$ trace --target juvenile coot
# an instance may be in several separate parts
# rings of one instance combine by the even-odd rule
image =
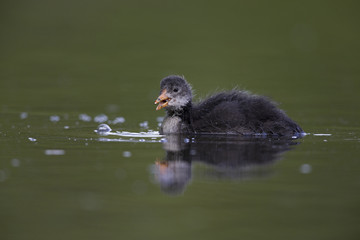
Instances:
[[[218,93],[204,100],[194,104],[192,101],[192,90],[190,85],[183,77],[172,75],[162,79],[160,86],[160,96],[156,99],[155,104],[158,104],[156,110],[166,108],[167,114],[160,128],[160,134],[181,133],[211,133],[234,134],[250,135],[259,134],[286,136],[298,135],[304,132],[300,126],[293,121],[268,98],[261,96],[253,95],[245,91],[234,90]]]

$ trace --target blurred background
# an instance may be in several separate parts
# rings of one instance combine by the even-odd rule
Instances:
[[[328,1],[275,1],[135,0],[100,1],[62,0],[11,1],[1,0],[0,8],[0,239],[157,239],[161,238],[184,239],[284,239],[359,239],[359,153],[360,51],[359,2],[350,0]],[[79,121],[79,113],[93,117],[103,113],[111,119],[121,116],[126,119],[125,123],[110,126],[116,130],[140,131],[139,123],[147,121],[150,129],[157,130],[157,117],[165,114],[155,110],[154,100],[158,96],[160,80],[170,74],[184,75],[194,88],[197,100],[215,91],[237,87],[271,97],[307,132],[325,134],[317,136],[307,136],[295,150],[286,153],[285,159],[274,166],[268,177],[246,178],[241,183],[227,179],[215,179],[196,174],[198,170],[207,172],[205,165],[193,164],[192,180],[183,195],[172,197],[164,195],[153,181],[148,167],[165,154],[160,143],[138,143],[98,142],[94,131],[98,123]]]
[[[308,131],[312,131],[327,121],[332,125],[340,124],[346,120],[358,124],[351,112],[344,110],[357,108],[360,71],[359,67],[360,41],[358,1],[303,1],[299,2],[277,1],[217,1],[167,1],[163,0],[145,1],[140,0],[130,1],[40,1],[2,1],[0,13],[0,101],[2,111],[62,111],[105,112],[108,105],[117,105],[116,110],[132,121],[148,117],[153,118],[159,114],[155,112],[153,102],[158,92],[160,79],[170,74],[184,75],[193,86],[198,97],[204,97],[207,93],[238,86],[256,93],[270,96]]]

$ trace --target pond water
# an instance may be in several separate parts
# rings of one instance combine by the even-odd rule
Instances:
[[[317,3],[251,2],[225,1],[220,7],[216,1],[106,1],[101,5],[91,0],[85,5],[79,1],[3,2],[0,24],[0,239],[289,239],[359,239],[360,201],[360,93],[360,40],[358,4],[353,1]],[[308,134],[302,138],[282,139],[265,137],[219,136],[162,136],[157,133],[164,111],[155,111],[154,99],[158,96],[160,79],[170,74],[184,74],[195,90],[197,100],[214,91],[236,87],[272,97]]]

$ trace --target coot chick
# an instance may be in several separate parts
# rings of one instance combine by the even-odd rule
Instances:
[[[230,134],[253,135],[257,134],[285,136],[301,135],[303,131],[300,126],[293,121],[268,98],[251,94],[245,91],[234,90],[218,93],[204,100],[194,104],[192,101],[192,90],[190,85],[183,77],[172,75],[161,80],[160,87],[160,96],[156,99],[155,104],[158,104],[156,111],[165,108],[167,112],[166,116],[160,128],[160,134],[183,133],[190,133],[201,134],[206,133],[213,134],[217,133],[226,134]]]

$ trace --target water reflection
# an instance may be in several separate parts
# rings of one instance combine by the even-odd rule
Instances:
[[[270,165],[281,158],[281,153],[291,149],[291,146],[300,144],[292,139],[256,138],[247,138],[236,136],[197,136],[193,138],[189,138],[179,135],[168,135],[163,143],[163,148],[167,152],[163,160],[158,160],[151,166],[152,172],[156,181],[160,186],[161,190],[167,194],[176,195],[183,193],[192,178],[192,166],[195,161],[204,164],[207,170],[198,175],[205,175],[214,178],[243,179],[266,177],[271,173],[270,167],[263,167]]]

